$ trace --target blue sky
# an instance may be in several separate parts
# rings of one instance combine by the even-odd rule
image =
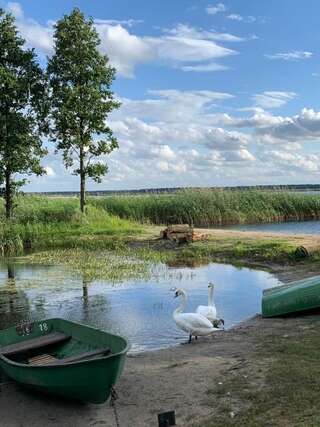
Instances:
[[[118,137],[120,148],[106,159],[111,171],[100,185],[89,182],[88,189],[122,189],[155,187],[315,183],[319,182],[320,146],[320,113],[319,102],[320,72],[319,56],[320,34],[318,22],[320,3],[316,0],[308,0],[307,4],[296,0],[266,1],[231,0],[220,2],[196,0],[162,1],[87,1],[53,0],[49,2],[24,0],[17,3],[0,1],[0,5],[16,15],[18,27],[29,46],[35,47],[42,65],[52,53],[52,24],[76,5],[88,16],[92,16],[101,39],[101,51],[107,54],[117,70],[117,77],[113,89],[123,106],[107,119]],[[73,190],[78,189],[78,180],[63,168],[60,158],[54,155],[52,145],[46,142],[51,153],[42,161],[48,172],[47,177],[37,178],[31,177],[26,191]]]

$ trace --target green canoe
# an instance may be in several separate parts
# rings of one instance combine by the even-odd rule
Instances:
[[[93,403],[102,403],[106,401],[111,393],[111,389],[118,379],[122,371],[129,345],[125,339],[91,327],[57,318],[21,325],[0,331],[0,366],[7,375],[16,381],[39,391]]]
[[[308,279],[294,282],[281,286],[265,290],[263,293],[262,302],[262,316],[267,317],[279,316],[292,313],[314,309],[320,307],[320,276],[319,276]]]

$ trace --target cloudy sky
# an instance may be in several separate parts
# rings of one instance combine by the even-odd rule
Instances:
[[[93,18],[101,39],[101,51],[109,56],[111,63],[117,68],[117,77],[113,89],[123,106],[107,119],[119,140],[120,148],[106,159],[111,170],[100,185],[89,183],[88,189],[129,189],[154,187],[318,183],[320,166],[320,33],[319,26],[320,0],[310,0],[306,3],[299,0],[228,0],[221,2],[198,0],[116,0],[75,1],[67,0],[6,2],[0,1],[0,5],[16,15],[18,27],[29,46],[35,47],[42,65],[53,52],[52,35],[54,22],[77,6]],[[46,142],[51,153],[42,161],[48,172],[47,177],[31,178],[26,189],[34,191],[73,190],[78,189],[78,179],[65,170],[50,143]]]

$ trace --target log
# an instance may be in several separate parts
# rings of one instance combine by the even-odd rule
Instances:
[[[175,225],[170,225],[167,227],[167,231],[170,233],[185,233],[190,231],[191,229],[192,231],[192,227],[191,227],[187,224],[179,224]]]

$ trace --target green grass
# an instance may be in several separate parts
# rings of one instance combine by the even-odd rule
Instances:
[[[109,196],[99,198],[91,198],[90,202],[97,207],[102,208],[111,214],[143,223],[162,224],[169,224],[188,223],[198,226],[222,225],[248,223],[277,222],[282,221],[313,219],[320,218],[320,196],[286,192],[249,190],[245,191],[210,190],[187,190],[174,193],[141,195]]]
[[[41,251],[22,257],[17,258],[16,262],[40,265],[60,265],[66,267],[71,271],[80,273],[84,281],[89,282],[93,280],[107,280],[113,283],[118,283],[130,279],[149,279],[153,273],[153,267],[159,269],[159,263],[167,261],[168,255],[153,251],[143,249],[133,250],[119,245],[116,250],[88,250],[79,248],[73,249],[61,249]]]
[[[220,427],[243,426],[253,427],[260,426],[290,426],[308,427],[320,425],[319,397],[320,387],[319,364],[319,346],[320,342],[319,323],[319,316],[311,316],[301,320],[301,329],[291,330],[288,322],[287,330],[281,325],[282,331],[281,335],[276,333],[268,336],[262,334],[263,338],[257,340],[258,350],[254,351],[254,355],[245,369],[231,372],[221,379],[222,383],[219,387],[214,387],[207,393],[215,409],[215,414],[212,418],[199,424],[194,425],[198,427]],[[233,410],[235,414],[234,419],[229,416]]]
[[[108,213],[104,209],[88,205],[86,216],[80,213],[77,199],[67,198],[56,199],[44,197],[21,196],[16,199],[16,207],[14,216],[11,221],[5,221],[4,216],[3,203],[0,207],[0,254],[12,255],[21,253],[26,249],[36,250],[54,248],[70,248],[97,249],[114,248],[121,244],[122,240],[140,234],[144,228],[130,220],[121,219]]]
[[[176,251],[173,262],[180,264],[184,263],[190,265],[204,264],[212,261],[219,262],[231,262],[236,263],[240,262],[255,263],[263,263],[267,262],[279,264],[298,261],[295,255],[295,247],[291,242],[281,239],[264,240],[254,239],[246,239],[240,240],[233,238],[214,239],[204,242],[198,242],[186,247],[181,247],[181,249]],[[314,261],[314,256],[311,260]]]

